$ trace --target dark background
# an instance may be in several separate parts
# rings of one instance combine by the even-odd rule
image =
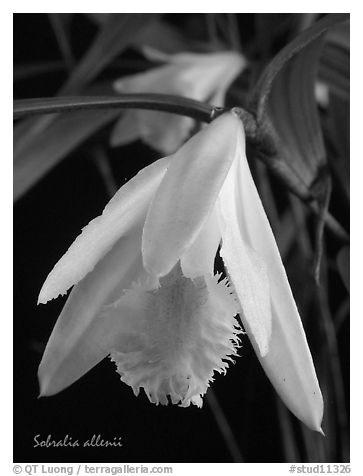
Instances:
[[[161,155],[139,142],[113,150],[108,145],[109,125],[71,153],[17,202],[14,209],[14,462],[228,462],[233,460],[216,420],[216,415],[207,400],[202,409],[155,406],[143,395],[135,398],[130,387],[121,383],[112,363],[107,358],[68,389],[55,396],[38,399],[37,369],[48,338],[65,301],[63,297],[44,305],[36,306],[39,291],[47,275],[88,221],[100,213],[110,197],[92,155],[95,144],[102,143],[110,159],[113,173],[118,186]],[[217,375],[212,387],[246,462],[281,462],[295,454],[296,461],[331,461],[343,461],[348,453],[337,428],[321,443],[323,437],[302,429],[300,423],[283,408],[263,372],[245,335],[239,358],[224,377]],[[14,19],[14,97],[21,98],[54,95],[66,78],[66,71],[61,67],[62,57],[49,18],[46,14],[15,14]],[[285,261],[289,277],[299,306],[304,308],[304,323],[314,359],[318,359],[323,337],[314,299],[309,301],[311,308],[307,308],[303,292],[312,292],[304,273],[310,264],[298,259],[294,247]],[[99,433],[104,440],[122,437],[123,448],[34,448],[34,437],[62,440],[67,435],[81,443]],[[96,32],[96,24],[84,15],[77,14],[72,17],[69,31],[75,56],[80,58]],[[250,55],[259,60],[266,52],[257,49],[255,15],[237,15],[242,39]],[[345,319],[337,335],[342,373],[347,405],[349,394],[349,322]],[[166,15],[166,21],[197,37],[204,34],[200,15]],[[289,38],[289,15],[271,15],[269,21],[281,31],[266,48],[272,52],[277,51]],[[338,275],[330,272],[330,304],[335,311],[348,296]],[[20,76],[21,67],[36,62],[48,62],[59,66],[43,74]],[[342,208],[338,196],[333,204],[335,212],[347,227],[350,218]],[[287,193],[269,176],[277,203],[284,202]],[[330,377],[325,375],[326,359],[317,362],[318,375],[328,387],[332,385]],[[337,404],[333,393],[326,392],[325,406],[336,416]],[[326,244],[333,254],[339,249],[337,243],[332,239]],[[307,444],[308,439],[321,450],[319,458]],[[114,73],[110,67],[100,79],[115,78]],[[134,50],[128,49],[123,57],[131,58],[138,57]],[[286,445],[289,440],[293,447],[289,454]]]

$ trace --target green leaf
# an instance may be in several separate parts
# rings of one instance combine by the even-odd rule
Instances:
[[[19,198],[74,149],[98,130],[120,114],[119,110],[110,110],[108,111],[98,111],[76,112],[58,116],[47,128],[45,132],[39,135],[35,135],[31,141],[25,149],[23,147],[18,153],[14,147],[14,200]],[[21,134],[21,126],[16,132]]]
[[[281,155],[306,185],[310,186],[317,176],[319,169],[326,161],[326,157],[315,96],[315,84],[317,67],[322,45],[322,37],[305,47],[302,51],[286,64],[283,70],[275,79],[269,99],[267,112],[277,136],[278,149]]]
[[[315,83],[319,61],[324,39],[323,35],[332,26],[347,19],[347,15],[341,14],[328,15],[308,29],[301,33],[276,55],[263,72],[253,94],[251,105],[256,111],[258,123],[264,128],[268,123],[274,135],[277,148],[277,155],[294,171],[296,176],[309,187],[317,177],[319,169],[326,161],[325,152],[320,123],[315,98]]]
[[[92,21],[98,25],[104,25],[110,16],[112,14],[108,13],[85,13],[84,15],[86,16]]]
[[[70,33],[69,28],[70,26],[71,14],[49,13],[48,12],[48,16],[61,53],[64,61],[68,69],[71,70],[73,69],[75,61],[74,56],[72,50],[70,39]]]
[[[327,33],[326,40],[322,53],[319,69],[319,76],[329,87],[334,94],[344,99],[349,100],[350,86],[350,33],[349,22],[346,22],[332,29]]]
[[[197,44],[191,40],[175,27],[160,20],[160,21],[152,23],[149,27],[140,33],[133,42],[134,46],[142,47],[146,45],[164,53],[173,54],[188,51],[196,51],[203,48],[201,44]]]
[[[251,105],[257,112],[257,119],[260,120],[265,116],[270,93],[276,76],[280,73],[286,63],[309,44],[326,32],[331,26],[349,19],[349,14],[329,14],[311,27],[305,30],[295,38],[279,52],[267,66],[261,76],[252,94]]]
[[[350,105],[349,100],[344,99],[340,96],[336,95],[332,92],[329,97],[329,130],[330,134],[329,136],[334,146],[334,153],[330,153],[328,157],[331,168],[346,198],[349,200],[350,194]]]
[[[350,190],[350,165],[349,161],[350,155],[350,45],[350,27],[349,22],[344,22],[329,30],[326,36],[326,41],[324,45],[319,70],[319,76],[322,81],[326,83],[329,89],[329,101],[326,113],[326,120],[328,136],[331,142],[331,150],[329,150],[328,158],[331,169],[340,188],[344,194],[345,198],[349,200]]]
[[[134,13],[130,14],[111,14],[102,25],[98,34],[91,46],[73,71],[69,79],[59,93],[63,95],[76,93],[83,86],[91,81],[122,51],[133,43],[137,35],[141,33],[157,18],[157,14],[139,14]]]
[[[344,284],[349,292],[350,286],[350,248],[347,246],[340,250],[337,256],[337,262],[338,270]]]
[[[46,60],[48,61],[26,62],[22,63],[18,63],[14,65],[13,74],[13,81],[22,81],[35,76],[50,74],[56,72],[64,72],[66,68],[63,60],[58,60],[52,61]]]

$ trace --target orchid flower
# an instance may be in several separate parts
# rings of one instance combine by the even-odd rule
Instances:
[[[226,51],[206,54],[188,53],[168,55],[145,47],[144,53],[149,59],[163,61],[162,65],[145,72],[121,78],[114,83],[115,90],[119,93],[158,93],[178,95],[205,102],[209,102],[215,106],[224,106],[226,92],[231,84],[246,66],[246,61],[240,53]],[[159,151],[166,154],[174,153],[189,136],[195,124],[193,119],[168,113],[152,111],[134,111],[127,111],[115,126],[111,138],[111,144],[115,146],[123,145],[140,138],[147,144]]]
[[[74,285],[50,338],[39,368],[41,395],[52,395],[72,384],[107,355],[114,361],[122,381],[131,386],[136,396],[142,387],[150,401],[157,404],[178,403],[184,407],[194,404],[199,406],[216,372],[225,373],[239,346],[241,330],[235,317],[238,312],[259,360],[272,384],[289,409],[311,429],[321,431],[323,401],[303,328],[274,237],[251,175],[245,153],[245,134],[236,108],[219,117],[186,142],[175,154],[157,161],[142,170],[115,194],[101,215],[89,223],[49,274],[40,292],[39,302],[44,303],[62,294]],[[220,253],[226,269],[226,279],[214,274],[214,259],[221,243]]]

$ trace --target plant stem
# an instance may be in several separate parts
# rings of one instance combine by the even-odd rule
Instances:
[[[91,156],[94,161],[95,165],[96,165],[104,183],[107,193],[110,198],[115,194],[119,187],[118,187],[114,176],[111,167],[109,159],[104,149],[100,146],[95,147],[91,153]]]
[[[205,13],[206,25],[209,39],[213,45],[218,45],[220,44],[217,31],[216,24],[215,15],[217,14],[211,13]]]
[[[159,94],[144,94],[128,94],[113,96],[88,96],[66,97],[36,98],[14,101],[14,118],[81,110],[94,109],[108,109],[112,108],[121,109],[126,109],[130,108],[163,111],[180,115],[184,115],[203,122],[211,122],[216,116],[225,111],[223,108],[216,108],[210,105],[190,99],[178,96]]]
[[[326,345],[322,347],[322,360],[327,362],[330,366],[330,371],[333,384],[333,389],[336,402],[336,414],[339,430],[339,435],[341,443],[341,448],[343,461],[349,461],[348,424],[345,401],[344,383],[342,374],[336,333],[329,306],[326,283],[324,285],[316,286],[317,299],[322,321],[323,329],[326,341]]]
[[[237,18],[235,13],[226,13],[227,17],[229,26],[228,30],[229,30],[230,39],[232,48],[236,51],[242,52],[242,48],[239,34],[239,30]]]
[[[291,463],[296,463],[302,460],[299,449],[298,443],[293,430],[293,426],[290,418],[290,414],[285,406],[281,401],[279,396],[276,393],[275,398],[277,408],[278,418],[281,430],[281,435],[285,456],[285,461]]]
[[[234,462],[242,463],[244,460],[241,452],[236,441],[231,428],[225,415],[213,390],[209,389],[206,395],[206,400],[211,409],[214,416],[217,424],[225,442]]]
[[[315,243],[314,271],[314,277],[317,285],[320,286],[320,269],[323,252],[324,242],[324,229],[329,206],[332,188],[330,177],[326,177],[325,182],[324,189],[321,193],[321,197],[318,200],[320,210],[316,226]]]
[[[58,13],[49,13],[49,19],[53,29],[59,48],[64,60],[64,62],[68,70],[71,71],[75,65],[75,62],[66,30],[64,23],[64,18]]]

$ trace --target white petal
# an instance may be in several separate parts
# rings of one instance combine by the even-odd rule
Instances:
[[[144,265],[149,272],[158,276],[162,276],[168,273],[194,242],[211,212],[235,155],[237,143],[237,130],[240,126],[238,119],[231,114],[225,114],[219,118],[188,141],[172,158],[169,168],[156,193],[152,202],[145,222],[142,247],[143,253]]]
[[[219,56],[219,58],[216,56],[215,60],[215,66],[209,76],[213,75],[213,81],[210,76],[209,83],[209,87],[205,88],[208,90],[208,97],[209,103],[221,107],[225,105],[225,96],[229,88],[233,82],[246,67],[247,63],[246,59],[241,55],[235,52],[222,52],[214,54]],[[214,83],[214,88],[212,87]]]
[[[44,283],[39,296],[38,303],[44,303],[64,293],[73,285],[77,283],[93,269],[96,264],[112,247],[122,235],[129,233],[143,222],[148,207],[154,193],[164,175],[169,162],[169,158],[164,158],[143,169],[117,192],[105,208],[102,214],[90,222],[55,266]]]
[[[100,361],[109,353],[114,344],[114,338],[119,329],[120,323],[114,316],[107,320],[101,318],[100,311],[105,303],[111,302],[119,298],[124,288],[130,287],[132,282],[142,275],[142,263],[140,250],[141,242],[141,228],[138,233],[120,239],[110,252],[98,263],[92,273],[88,274],[72,291],[54,328],[48,343],[39,368],[39,376],[41,391],[41,395],[51,395],[60,391],[73,383]]]
[[[168,62],[174,57],[174,55],[165,53],[147,45],[145,45],[141,48],[144,56],[149,60],[153,62],[167,63]]]
[[[221,239],[221,234],[218,224],[216,211],[213,209],[205,224],[193,244],[181,259],[181,266],[184,277],[194,278],[198,276],[209,274],[210,276],[214,276],[214,264],[215,258]]]
[[[173,154],[189,136],[194,125],[194,120],[190,118],[179,115],[167,113],[151,111],[131,111],[126,114],[118,121],[113,129],[110,142],[112,146],[119,146],[127,144],[136,140],[141,139],[148,145],[166,155]]]
[[[323,413],[323,402],[312,359],[307,343],[304,331],[273,234],[252,178],[245,155],[244,136],[240,133],[240,156],[233,165],[235,176],[235,206],[230,202],[233,198],[227,188],[227,179],[221,195],[221,201],[226,200],[224,207],[225,214],[233,208],[235,215],[234,220],[238,223],[241,242],[248,244],[265,264],[270,286],[272,317],[266,309],[266,317],[257,317],[258,325],[254,320],[254,316],[243,313],[241,317],[256,353],[264,369],[275,388],[290,410],[308,426],[319,432]],[[222,252],[229,272],[233,270],[232,280],[239,297],[243,295],[243,290],[238,289],[240,281],[237,275],[238,267],[237,263],[241,263],[239,274],[246,272],[237,254],[230,249],[226,258],[227,251],[222,244]],[[233,221],[233,215],[227,218]],[[222,230],[222,241],[225,238]],[[239,232],[233,228],[234,233]],[[244,311],[243,301],[241,304]]]
[[[179,88],[179,78],[182,67],[178,66],[166,64],[149,70],[145,72],[123,77],[114,82],[113,86],[117,93],[159,93],[170,94],[175,93],[176,95]]]
[[[220,224],[222,239],[221,255],[231,278],[241,305],[243,322],[247,324],[257,344],[260,355],[266,355],[268,348],[271,331],[271,318],[270,285],[265,263],[262,257],[254,248],[246,233],[249,224],[245,222],[239,223],[241,208],[246,207],[255,208],[254,197],[242,197],[247,201],[241,205],[240,201],[238,180],[236,175],[239,171],[239,156],[237,155],[221,191],[219,200],[220,208]],[[259,233],[265,234],[265,222]]]
[[[280,291],[280,297],[276,294],[272,304],[272,331],[268,354],[264,357],[260,358],[258,354],[261,364],[269,379],[288,408],[311,429],[320,432],[323,415],[324,405],[323,400],[312,359],[298,312],[294,312],[295,303],[290,301],[286,295],[281,299],[286,299],[286,302],[276,302],[284,293]],[[256,344],[252,336],[251,342],[256,350]]]
[[[128,111],[118,120],[113,129],[111,135],[110,142],[111,146],[115,147],[127,144],[136,140],[140,137],[140,131],[139,127],[138,118],[136,111]]]
[[[195,122],[192,118],[186,117],[174,114],[150,111],[143,111],[138,113],[140,136],[144,142],[150,146],[164,154],[171,155],[169,154],[175,153],[182,143],[189,137]]]
[[[188,59],[187,54],[181,54],[177,55],[177,63],[182,65],[188,61],[190,62],[189,71],[185,67],[181,74],[182,84],[190,86],[187,88],[193,90],[193,95],[188,94],[187,89],[184,94],[200,100],[205,100],[217,106],[224,106],[224,102],[225,94],[231,84],[245,67],[247,63],[244,57],[238,53],[234,52],[219,52],[219,53],[195,55],[194,60]]]

